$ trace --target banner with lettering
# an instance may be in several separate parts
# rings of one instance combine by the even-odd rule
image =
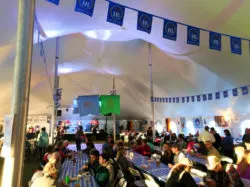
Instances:
[[[77,12],[79,12],[83,13],[92,17],[94,10],[95,4],[95,0],[76,0],[75,11]]]
[[[199,46],[200,44],[200,29],[196,28],[197,27],[187,26],[187,44]]]
[[[231,48],[231,52],[235,54],[242,54],[241,43],[241,39],[236,37],[232,37],[231,35],[230,40]]]
[[[176,22],[165,19],[164,21],[163,32],[163,38],[165,38],[171,40],[176,41],[177,37],[177,24]]]
[[[109,5],[108,13],[107,17],[107,21],[111,23],[117,24],[118,25],[123,26],[123,21],[125,13],[125,7],[116,3],[110,2]]]
[[[153,16],[144,12],[140,11],[138,11],[137,26],[137,30],[143,31],[148,33],[149,35],[151,32],[153,18]]]
[[[216,50],[221,51],[221,34],[214,32],[210,32],[209,35],[209,48],[213,50]]]
[[[99,96],[97,95],[92,95],[88,96],[79,96],[77,100],[78,100],[78,109],[80,116],[85,116],[89,114],[95,115],[99,115]]]

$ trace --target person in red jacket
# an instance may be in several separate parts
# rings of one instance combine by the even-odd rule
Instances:
[[[150,147],[151,146],[147,145],[147,141],[145,138],[143,141],[142,139],[141,145],[137,146],[134,150],[134,151],[139,153],[140,154],[141,154],[145,156],[150,156]]]

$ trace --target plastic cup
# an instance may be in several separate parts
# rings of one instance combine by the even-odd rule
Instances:
[[[65,183],[68,184],[69,184],[70,180],[70,177],[67,175],[65,178]]]

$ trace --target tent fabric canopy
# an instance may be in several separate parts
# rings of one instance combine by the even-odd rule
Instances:
[[[53,73],[55,50],[55,37],[60,36],[60,62],[59,66],[60,82],[60,87],[63,88],[62,105],[70,105],[78,95],[96,95],[108,94],[112,87],[112,78],[116,77],[116,88],[119,92],[121,97],[121,118],[147,119],[151,117],[150,91],[148,59],[148,42],[153,44],[152,49],[153,76],[154,86],[154,95],[160,97],[173,97],[194,95],[219,91],[249,84],[250,56],[248,42],[242,42],[242,55],[231,54],[229,38],[222,38],[222,51],[220,52],[209,49],[208,34],[201,32],[200,47],[186,45],[186,30],[185,26],[178,26],[177,41],[173,41],[162,38],[162,20],[154,19],[151,34],[144,33],[136,29],[137,13],[130,10],[126,10],[123,27],[106,22],[108,6],[108,2],[101,0],[96,0],[95,10],[92,17],[74,11],[76,0],[61,0],[59,7],[44,0],[36,0],[36,7],[37,18],[45,40],[43,44],[47,63],[45,64],[40,55],[40,48],[35,33],[34,42],[30,105],[30,114],[47,114],[50,106],[53,102],[51,89],[53,81]],[[206,1],[190,0],[183,1],[161,0],[113,0],[115,2],[169,19],[214,31],[245,38],[250,38],[250,24],[248,24],[250,2],[239,0]],[[9,113],[11,100],[17,19],[18,0],[9,0],[1,2],[0,47],[0,83],[2,90],[0,97],[0,115],[2,116]],[[172,104],[155,104],[156,118],[167,117],[192,116],[205,116],[222,115],[227,111],[235,115],[244,115],[250,113],[249,95],[198,103]]]

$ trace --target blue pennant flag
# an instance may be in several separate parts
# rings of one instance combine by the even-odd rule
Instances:
[[[175,98],[173,98],[173,103],[175,103]]]
[[[163,102],[163,98],[160,98],[160,102]]]
[[[187,44],[189,44],[199,46],[200,44],[200,29],[196,28],[197,27],[187,26]]]
[[[159,98],[157,98],[157,102],[159,102]]]
[[[60,0],[46,0],[54,4],[59,5]]]
[[[186,102],[185,101],[185,97],[182,97],[182,103]]]
[[[148,33],[149,35],[151,32],[152,24],[153,16],[149,14],[144,12],[138,11],[137,27],[137,30],[143,31]]]
[[[189,100],[189,97],[186,97],[186,101],[188,104]]]
[[[199,94],[197,97],[197,101],[200,102],[200,98],[201,99]]]
[[[168,98],[166,98],[166,103],[168,103]]]
[[[208,100],[212,100],[212,93],[211,93],[209,94],[208,95]]]
[[[151,97],[151,102],[154,102],[154,97]]]
[[[220,99],[220,92],[216,92],[215,94],[215,98],[218,99]]]
[[[213,32],[210,32],[209,37],[209,48],[215,50],[221,51],[221,34]]]
[[[191,96],[192,102],[196,101],[195,100],[195,96]]]
[[[163,38],[165,38],[171,40],[176,41],[177,37],[177,23],[173,21],[165,19],[164,21],[163,32]]]
[[[109,6],[107,18],[107,22],[110,22],[121,26],[123,25],[123,21],[125,13],[125,7],[119,4],[113,3],[114,2],[109,2]]]
[[[176,103],[179,103],[179,97],[176,98]]]
[[[203,94],[203,101],[206,101],[207,99],[207,95],[205,94]]]
[[[94,9],[95,4],[95,0],[76,0],[76,4],[75,9],[76,12],[80,12],[90,16],[92,17]]]
[[[230,37],[231,51],[232,53],[241,55],[242,53],[241,38],[233,37],[232,36]]]
[[[97,95],[94,95],[90,96],[79,96],[78,98],[79,108],[79,112],[80,116],[85,116],[89,114],[95,115],[99,115],[99,96]]]
[[[162,98],[162,102],[165,103],[165,98]]]
[[[228,91],[223,91],[223,95],[225,99],[226,98],[228,97]]]
[[[247,95],[248,93],[248,88],[249,87],[245,86],[241,88],[242,90],[242,95]]]
[[[171,98],[169,98],[169,103],[171,103]]]
[[[157,102],[157,98],[155,96],[154,98],[154,102]]]
[[[236,88],[232,90],[233,96],[238,96],[238,89]]]

